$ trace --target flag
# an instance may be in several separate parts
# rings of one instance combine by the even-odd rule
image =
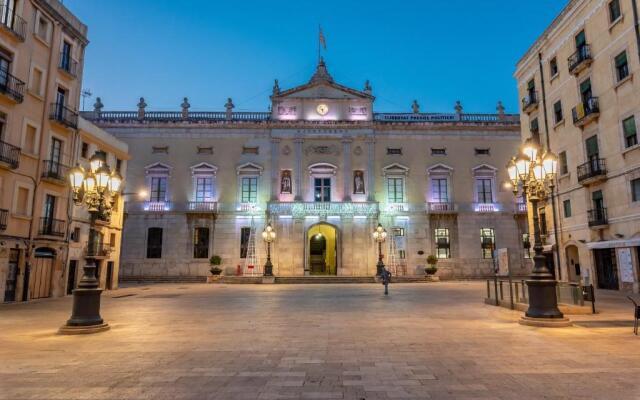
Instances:
[[[327,49],[326,42],[323,32],[321,27],[319,27],[319,42],[325,50]]]

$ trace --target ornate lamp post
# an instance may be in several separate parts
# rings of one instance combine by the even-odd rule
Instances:
[[[521,321],[522,324],[544,326],[569,326],[569,322],[558,309],[556,288],[557,283],[547,266],[546,259],[542,253],[543,249],[541,238],[538,208],[538,202],[547,200],[552,193],[557,170],[557,156],[548,150],[540,157],[540,148],[533,140],[527,139],[522,148],[521,153],[510,161],[507,167],[509,178],[513,187],[513,193],[517,196],[520,191],[525,202],[529,201],[532,207],[534,234],[534,267],[527,283],[529,296],[529,307]]]
[[[266,276],[273,276],[273,266],[271,260],[271,243],[276,239],[276,233],[269,222],[262,233],[262,239],[266,242],[267,246],[267,258],[266,262],[264,266],[264,270],[263,275]]]
[[[380,223],[379,223],[373,233],[373,238],[378,244],[378,261],[376,267],[377,271],[375,276],[382,276],[385,266],[383,262],[382,245],[385,241],[387,236],[387,232]]]
[[[64,326],[60,328],[60,333],[70,334],[94,333],[109,329],[108,324],[104,322],[100,315],[100,296],[102,291],[96,278],[96,266],[94,258],[96,254],[95,225],[97,219],[109,220],[116,196],[120,192],[123,181],[122,177],[116,172],[112,172],[106,163],[103,155],[96,153],[90,158],[90,171],[85,171],[81,166],[76,166],[69,171],[69,178],[73,194],[73,200],[76,205],[85,205],[90,215],[90,229],[87,246],[86,262],[83,268],[83,274],[77,289],[73,290],[73,308],[71,317]]]

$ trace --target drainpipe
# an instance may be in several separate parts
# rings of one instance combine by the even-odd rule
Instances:
[[[542,60],[542,53],[538,53],[539,69],[541,79],[541,83],[542,103],[544,119],[545,129],[546,149],[551,150],[549,133],[548,112],[546,102],[546,94],[544,70]],[[558,274],[557,280],[562,280],[562,272],[559,251],[558,228],[558,223],[556,201],[556,193],[553,189],[551,192],[551,204],[553,221],[554,231],[554,240],[556,244],[556,250],[554,251]]]
[[[636,35],[636,39],[638,50],[638,55],[640,60],[640,27],[639,16],[637,0],[632,0],[632,4],[634,20],[634,26]]]

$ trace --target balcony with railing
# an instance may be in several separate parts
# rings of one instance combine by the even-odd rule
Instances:
[[[529,113],[537,109],[539,104],[538,95],[536,91],[530,91],[522,100],[522,106],[523,110],[525,113]]]
[[[568,67],[570,73],[576,75],[586,68],[590,66],[593,60],[590,49],[590,45],[585,44],[576,50],[568,59]]]
[[[102,243],[98,242],[91,245],[87,244],[84,250],[85,257],[98,259],[101,258],[108,258],[114,249],[112,245],[108,243]]]
[[[26,37],[27,24],[25,20],[20,16],[15,14],[15,10],[10,7],[13,2],[1,1],[0,4],[0,26],[6,30],[19,40],[24,41]]]
[[[23,103],[24,97],[25,83],[5,70],[0,68],[0,93],[4,95],[8,98],[16,103]]]
[[[517,202],[515,205],[515,213],[518,214],[527,214],[528,210],[527,204],[523,202]]]
[[[42,236],[47,236],[64,237],[66,232],[66,221],[47,217],[40,217],[40,224],[38,233]]]
[[[599,106],[599,102],[597,97],[590,97],[584,102],[580,103],[572,109],[573,122],[575,126],[582,127],[597,119],[600,114]]]
[[[60,54],[60,61],[58,66],[61,71],[74,78],[77,77],[78,69],[78,62],[71,57],[68,53],[62,52]]]
[[[70,128],[76,129],[78,125],[78,113],[77,113],[63,104],[61,103],[52,103],[51,106],[49,119],[53,121]]]
[[[300,218],[308,216],[349,216],[376,217],[379,212],[379,207],[377,202],[271,202],[268,206],[269,213],[273,215],[284,216],[291,216],[295,218]]]
[[[608,225],[607,208],[602,207],[599,208],[588,210],[588,226],[592,228],[600,228]]]
[[[8,219],[9,211],[5,209],[0,209],[0,231],[3,231],[7,229]]]
[[[52,183],[66,185],[68,181],[68,175],[69,167],[66,166],[58,162],[50,160],[43,160],[42,171],[41,178]]]
[[[458,208],[456,203],[452,202],[427,202],[427,212],[430,214],[454,214],[458,212]]]
[[[185,211],[188,213],[217,213],[218,209],[218,203],[210,201],[190,201],[185,204]]]
[[[19,166],[20,157],[20,153],[21,149],[18,147],[10,144],[0,140],[0,167],[5,166],[11,169],[17,169]]]
[[[594,158],[589,161],[578,166],[577,168],[578,182],[584,185],[590,184],[594,182],[602,180],[606,178],[607,171],[606,166],[605,159],[599,158]]]

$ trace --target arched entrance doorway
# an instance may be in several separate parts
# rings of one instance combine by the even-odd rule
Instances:
[[[578,250],[577,246],[573,245],[568,245],[565,250],[566,254],[566,261],[568,270],[569,280],[572,282],[577,282],[581,280],[582,273],[580,263]]]
[[[308,275],[337,275],[337,271],[339,262],[339,233],[335,226],[325,223],[322,223],[311,226],[307,231],[306,238],[306,266],[305,270]]]

